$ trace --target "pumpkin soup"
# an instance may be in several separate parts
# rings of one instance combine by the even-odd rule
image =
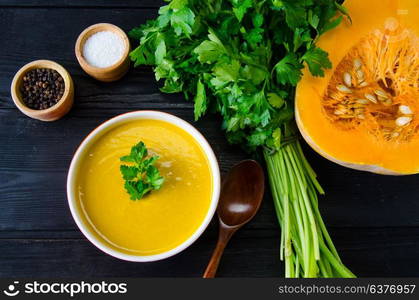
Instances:
[[[98,138],[87,150],[77,171],[78,205],[84,221],[98,237],[117,250],[132,255],[153,255],[168,251],[182,244],[196,231],[206,216],[210,205],[212,190],[212,177],[209,164],[204,152],[191,135],[182,129],[167,122],[149,119],[130,121],[110,130]],[[147,146],[149,153],[160,157],[156,164],[165,181],[160,190],[153,191],[140,200],[132,201],[124,188],[124,182],[120,173],[120,157],[129,152],[132,146],[142,140]]]

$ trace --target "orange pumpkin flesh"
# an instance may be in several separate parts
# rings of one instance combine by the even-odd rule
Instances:
[[[419,0],[370,0],[366,1],[348,0],[344,2],[352,19],[352,25],[347,21],[335,29],[323,35],[317,44],[329,53],[329,58],[333,64],[333,69],[328,70],[323,77],[314,77],[305,69],[303,77],[296,90],[296,120],[301,133],[307,142],[318,152],[325,157],[337,163],[351,168],[385,174],[410,174],[419,173],[419,20]]]

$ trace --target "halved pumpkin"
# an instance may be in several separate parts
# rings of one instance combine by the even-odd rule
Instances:
[[[319,153],[330,160],[347,167],[376,173],[397,175],[419,173],[419,0],[346,0],[345,5],[352,19],[352,24],[347,21],[322,36],[318,42],[319,46],[328,52],[334,68],[327,71],[324,77],[314,77],[305,69],[303,77],[296,90],[296,120],[301,133],[307,142]]]

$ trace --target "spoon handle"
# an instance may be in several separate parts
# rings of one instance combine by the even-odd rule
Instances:
[[[203,275],[203,278],[214,278],[222,255],[227,244],[231,237],[235,232],[238,229],[233,227],[228,227],[220,223],[219,235],[216,247],[214,251],[207,267]]]

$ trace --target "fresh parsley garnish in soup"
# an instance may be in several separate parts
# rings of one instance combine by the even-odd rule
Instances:
[[[117,125],[98,138],[86,151],[77,170],[78,204],[83,221],[96,236],[110,247],[131,255],[150,255],[162,253],[175,248],[188,239],[198,229],[208,212],[210,205],[213,187],[210,165],[204,151],[196,140],[186,131],[170,123],[158,120],[142,119]],[[157,168],[160,175],[149,174],[155,186],[161,184],[160,176],[164,178],[164,183],[160,188],[149,193],[139,201],[132,201],[124,186],[125,181],[121,173],[121,156],[126,165],[145,167],[144,159],[149,159],[155,154],[159,156],[159,160],[153,159],[153,166]],[[134,154],[137,158],[138,165],[126,156],[132,149],[135,144]],[[125,178],[131,178],[133,174],[124,173]],[[145,155],[145,145],[147,145],[149,155]],[[137,143],[142,140],[144,146]]]
[[[159,158],[159,156],[155,155],[148,156],[148,150],[145,144],[142,141],[132,147],[129,155],[122,156],[119,160],[132,164],[130,165],[121,165],[120,168],[121,173],[125,182],[124,187],[130,196],[131,200],[139,200],[148,193],[153,190],[158,190],[163,185],[164,179],[157,168],[154,164]]]

